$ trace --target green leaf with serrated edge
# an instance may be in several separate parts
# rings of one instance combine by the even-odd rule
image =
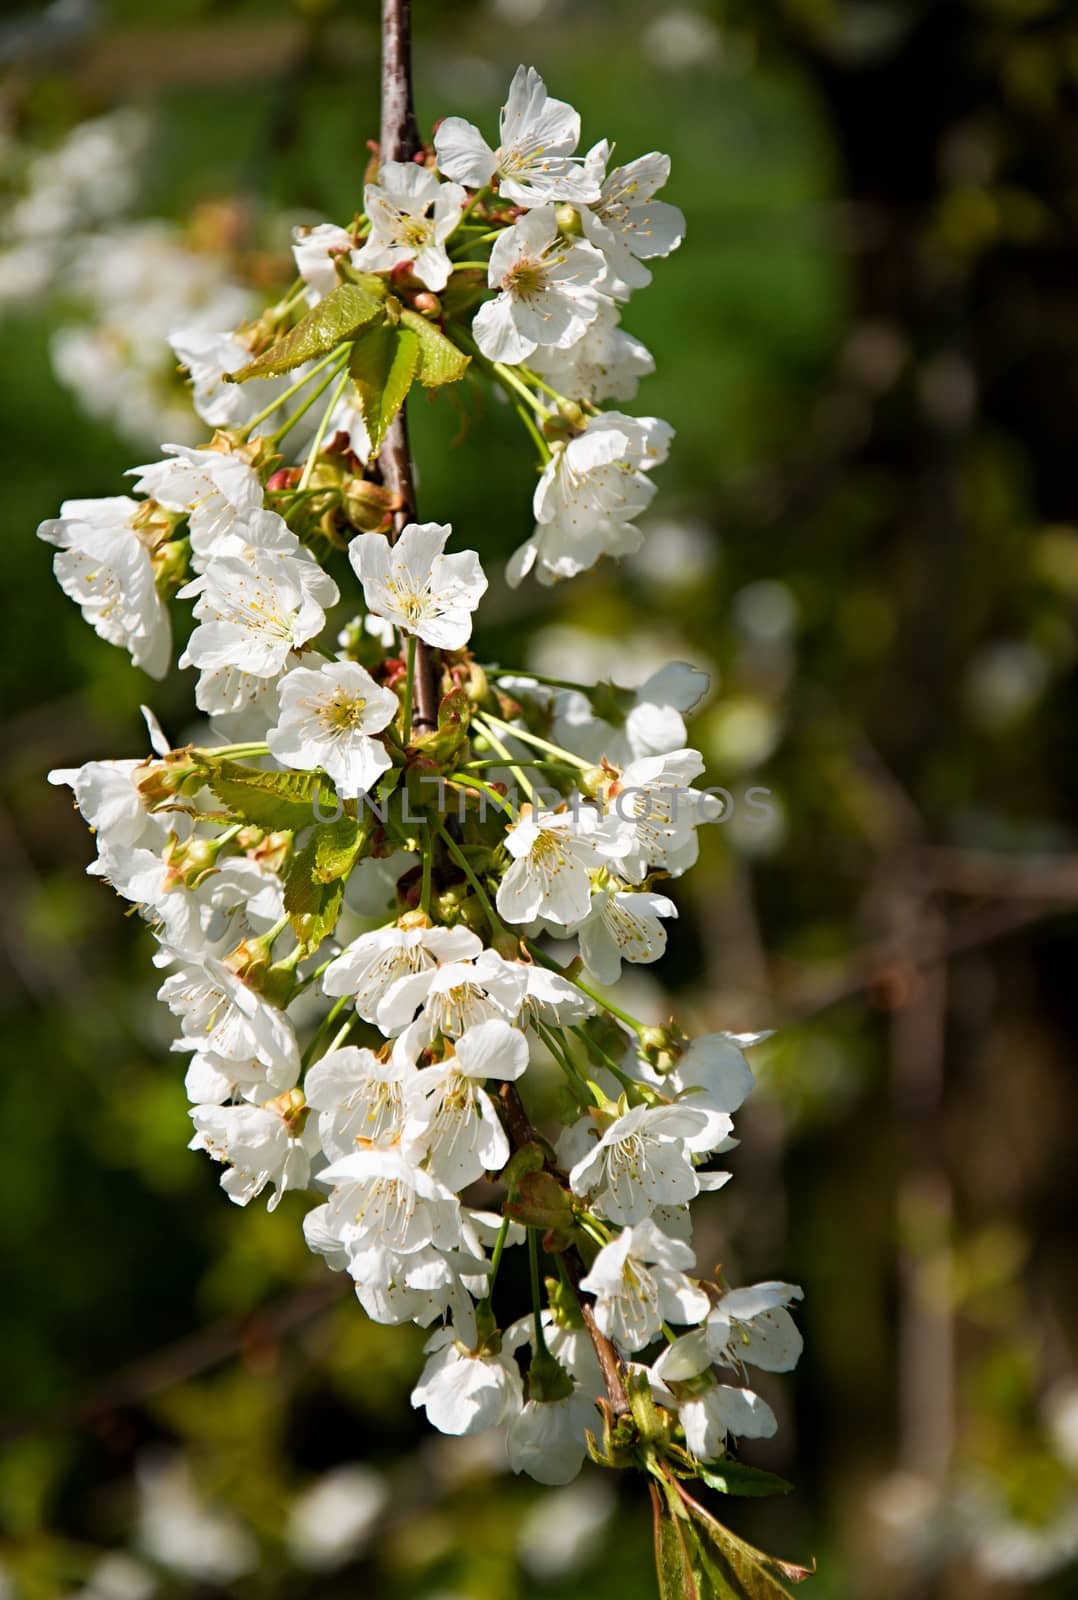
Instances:
[[[315,883],[330,883],[347,876],[354,865],[365,843],[370,830],[354,818],[343,816],[335,822],[320,827],[313,836],[314,862],[311,875]]]
[[[344,884],[341,877],[329,883],[316,879],[318,836],[316,832],[291,859],[284,879],[284,907],[298,941],[312,952],[335,927],[341,908]]]
[[[359,330],[385,315],[386,281],[373,275],[365,274],[358,281],[341,284],[315,305],[287,335],[262,354],[230,376],[233,382],[241,383],[252,379],[280,376],[305,362],[319,358],[355,337]]]
[[[382,324],[368,329],[356,340],[350,360],[350,371],[358,391],[372,452],[378,450],[391,423],[402,405],[414,379],[419,359],[419,339],[405,327]]]
[[[786,1582],[798,1583],[812,1575],[812,1570],[773,1558],[754,1548],[733,1534],[687,1493],[681,1484],[676,1489],[691,1518],[692,1536],[705,1586],[700,1600],[790,1600]]]
[[[420,314],[405,308],[400,315],[401,323],[415,334],[419,342],[420,355],[416,373],[417,380],[426,387],[437,387],[459,381],[464,375],[472,359],[458,348],[441,329]]]
[[[660,1600],[702,1600],[694,1574],[686,1525],[672,1513],[656,1485],[650,1484],[653,1511],[656,1564]]]
[[[282,772],[262,771],[222,760],[208,778],[208,787],[235,817],[271,832],[286,831],[298,832],[317,820],[314,809],[316,801],[323,814],[332,815],[337,803],[332,785],[320,773]]]
[[[732,1460],[699,1467],[699,1477],[712,1488],[723,1494],[747,1497],[759,1497],[789,1493],[793,1486],[786,1480],[770,1472]]]

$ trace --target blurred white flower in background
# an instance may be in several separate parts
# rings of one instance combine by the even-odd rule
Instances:
[[[606,1483],[597,1477],[586,1476],[572,1484],[546,1494],[535,1502],[522,1521],[519,1536],[520,1562],[531,1577],[546,1581],[565,1577],[583,1567],[598,1550],[615,1508],[615,1497]]]
[[[70,287],[85,309],[87,321],[63,326],[53,336],[51,351],[55,373],[91,416],[108,422],[133,442],[155,445],[162,436],[184,444],[196,442],[205,432],[195,416],[187,389],[179,379],[176,358],[165,341],[175,329],[213,331],[234,326],[254,309],[248,291],[230,279],[221,257],[188,248],[181,229],[168,222],[150,220],[127,224],[89,240],[70,276]]]
[[[111,1552],[100,1559],[93,1568],[84,1586],[70,1595],[69,1600],[148,1600],[158,1587],[157,1579],[151,1571],[132,1557],[122,1552]],[[6,1600],[5,1590],[0,1585],[0,1600]]]
[[[288,1549],[297,1564],[308,1569],[328,1571],[343,1565],[357,1555],[368,1539],[387,1503],[388,1491],[379,1473],[357,1463],[351,1463],[329,1470],[297,1498],[291,1509],[287,1532]]]
[[[660,66],[670,70],[677,70],[710,62],[719,56],[723,38],[718,27],[710,18],[690,9],[663,9],[644,30],[641,41],[646,54]]]
[[[145,1555],[176,1574],[211,1583],[226,1583],[255,1570],[259,1563],[259,1549],[252,1535],[234,1518],[211,1507],[199,1494],[189,1467],[179,1455],[144,1456],[137,1465],[138,1507],[137,1545]]]

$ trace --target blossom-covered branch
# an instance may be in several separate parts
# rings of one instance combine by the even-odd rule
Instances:
[[[454,549],[448,524],[417,519],[404,407],[409,391],[474,381],[499,388],[516,409],[539,472],[532,532],[510,562],[509,581],[554,582],[631,551],[672,433],[664,422],[600,407],[631,399],[652,358],[620,325],[621,310],[684,233],[681,212],[656,198],[670,164],[655,152],[615,167],[605,140],[580,155],[580,118],[524,66],[511,82],[496,145],[456,116],[420,145],[408,85],[407,5],[386,0],[382,142],[355,218],[306,230],[295,240],[296,283],[255,320],[212,336],[173,331],[210,439],[132,469],[133,495],[70,501],[39,532],[56,547],[56,576],[99,634],[157,679],[172,669],[172,614],[186,603],[191,623],[177,667],[193,669],[206,734],[174,750],[150,717],[150,755],[57,772],[97,837],[93,868],[151,924],[192,1106],[193,1144],[222,1165],[222,1187],[237,1205],[299,1189],[318,1199],[302,1221],[308,1245],[351,1279],[369,1317],[432,1329],[412,1399],[438,1428],[457,1435],[504,1427],[511,1465],[549,1484],[570,1481],[589,1452],[608,1467],[644,1470],[658,1488],[663,1593],[778,1593],[783,1572],[724,1531],[683,1489],[694,1478],[730,1494],[782,1487],[733,1457],[735,1440],[772,1435],[777,1420],[749,1379],[794,1366],[801,1343],[789,1311],[802,1291],[776,1281],[738,1290],[696,1268],[690,1204],[725,1183],[734,1116],[753,1084],[744,1053],[757,1038],[648,1027],[611,995],[624,963],[656,962],[677,907],[664,888],[695,863],[698,829],[717,815],[683,722],[706,686],[691,668],[674,663],[637,692],[548,684],[483,663],[471,650],[472,621],[488,583],[474,551]],[[561,1075],[561,1126],[534,1121],[529,1083],[543,1070]],[[515,1307],[499,1273],[506,1250],[527,1246],[530,1302]],[[716,1561],[737,1577],[716,1588]]]

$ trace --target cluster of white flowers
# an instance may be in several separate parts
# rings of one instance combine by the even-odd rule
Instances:
[[[607,996],[624,963],[655,962],[677,907],[662,889],[697,860],[699,828],[716,815],[683,720],[707,687],[702,673],[675,663],[636,691],[572,688],[481,666],[468,646],[486,579],[473,551],[448,552],[448,525],[408,522],[368,459],[413,379],[437,387],[469,366],[531,394],[550,437],[530,552],[544,573],[580,570],[604,551],[630,548],[669,429],[594,407],[604,371],[626,373],[597,349],[600,326],[616,335],[616,304],[680,238],[681,215],[650,200],[667,171],[658,155],[609,172],[606,144],[577,159],[578,118],[524,68],[514,77],[497,151],[458,118],[441,123],[429,161],[383,166],[351,231],[325,225],[297,241],[298,282],[285,298],[239,331],[172,331],[213,439],[132,469],[134,496],[68,503],[39,532],[57,548],[56,576],[98,633],[158,678],[170,668],[172,600],[192,601],[193,625],[178,666],[197,669],[196,704],[210,720],[205,743],[172,750],[151,718],[151,756],[57,772],[97,837],[95,872],[138,909],[156,934],[162,998],[176,1020],[197,1147],[223,1165],[222,1187],[237,1205],[299,1189],[319,1199],[302,1219],[308,1245],[350,1276],[369,1317],[433,1328],[413,1398],[440,1430],[459,1435],[504,1426],[512,1466],[550,1484],[576,1475],[613,1379],[664,1408],[683,1474],[725,1455],[733,1438],[771,1434],[775,1415],[748,1385],[750,1369],[787,1371],[801,1347],[788,1310],[801,1290],[779,1282],[737,1290],[696,1271],[689,1204],[728,1180],[715,1166],[753,1079],[742,1052],[758,1038],[648,1027]],[[566,373],[584,342],[588,392],[549,411],[536,395],[553,387],[519,363],[540,349]],[[527,1240],[533,1300],[524,1318],[504,1318],[503,1254]],[[529,1073],[563,1075],[562,1127],[537,1134],[529,1119]],[[488,284],[452,296],[474,266],[453,255],[493,235]],[[342,629],[328,620],[346,585],[358,615]],[[437,711],[420,726],[418,683],[429,673]],[[563,962],[548,941],[574,941]]]

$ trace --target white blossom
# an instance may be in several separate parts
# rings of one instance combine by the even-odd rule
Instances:
[[[551,583],[588,569],[604,554],[619,557],[637,551],[643,538],[634,520],[648,507],[656,489],[646,473],[665,459],[673,433],[669,425],[655,418],[634,418],[612,410],[589,418],[581,431],[566,442],[556,444],[535,492],[533,504],[536,526],[530,539],[514,554],[507,569],[507,581],[514,587],[534,568],[541,583]]]
[[[135,663],[153,677],[163,678],[168,668],[171,651],[171,629],[168,610],[156,592],[154,572],[150,554],[132,523],[140,504],[127,496],[63,502],[60,517],[41,522],[37,536],[59,548],[52,565],[61,590],[79,605],[84,617],[103,640],[127,650]]]
[[[487,1171],[498,1172],[509,1158],[510,1146],[493,1102],[483,1086],[484,1080],[514,1081],[526,1070],[529,1052],[524,1034],[500,1018],[491,1018],[464,1031],[443,1061],[417,1072],[407,1086],[407,1118],[404,1133],[404,1146],[426,1153],[428,1169],[449,1188],[458,1192]]]
[[[683,662],[672,662],[651,674],[637,689],[619,691],[625,707],[617,722],[597,717],[587,696],[576,690],[560,691],[555,698],[553,739],[565,748],[596,763],[603,759],[622,768],[649,756],[674,752],[685,746],[687,735],[684,714],[698,707],[711,685],[707,674]],[[605,686],[608,698],[616,698],[608,692],[613,686]]]
[[[602,182],[599,200],[579,210],[586,238],[601,251],[608,265],[609,292],[626,299],[631,290],[649,285],[652,276],[644,261],[669,255],[680,243],[685,233],[685,215],[676,207],[652,198],[669,178],[670,158],[655,151],[611,170]],[[594,172],[605,169],[612,148],[605,140],[588,152],[588,162]]]
[[[316,1129],[294,1124],[283,1110],[272,1104],[266,1106],[244,1105],[195,1105],[190,1114],[197,1131],[188,1148],[205,1151],[226,1166],[220,1185],[235,1203],[244,1207],[269,1184],[275,1188],[267,1209],[274,1210],[286,1189],[307,1187],[311,1156],[318,1148]]]
[[[699,1396],[680,1402],[677,1413],[685,1432],[686,1445],[693,1455],[704,1461],[717,1459],[725,1453],[729,1438],[770,1438],[777,1432],[777,1421],[769,1405],[751,1390],[717,1383]]]
[[[520,364],[540,346],[564,349],[576,343],[599,314],[601,298],[597,289],[605,271],[601,254],[585,243],[570,243],[561,237],[553,205],[534,210],[500,233],[491,250],[488,271],[488,286],[498,291],[495,299],[484,304],[473,319],[473,334],[482,354],[491,361]]]
[[[394,924],[361,935],[347,946],[328,966],[323,977],[323,989],[328,996],[353,996],[357,1013],[368,1022],[379,1022],[382,1002],[398,978],[434,968],[437,964],[469,961],[478,956],[484,948],[477,934],[462,926],[451,928],[419,924],[410,919],[406,925]]]
[[[195,449],[179,444],[163,444],[166,459],[131,469],[137,493],[150,497],[168,510],[187,515],[193,555],[203,562],[214,554],[220,541],[232,531],[237,521],[242,521],[262,507],[264,489],[257,473],[241,456],[210,448]]]
[[[605,294],[608,285],[604,282],[597,315],[579,339],[565,349],[542,344],[528,357],[528,365],[562,395],[575,400],[596,403],[612,399],[624,401],[635,397],[640,379],[655,371],[654,359],[641,341],[620,327],[618,310]]]
[[[697,1195],[701,1186],[685,1141],[705,1123],[702,1114],[681,1106],[634,1107],[614,1120],[590,1152],[576,1162],[569,1175],[572,1192],[589,1198],[593,1209],[616,1224],[631,1225],[640,1222],[659,1205],[682,1205]]]
[[[527,208],[551,201],[596,202],[601,194],[598,173],[573,156],[580,138],[580,116],[566,103],[549,97],[542,79],[534,68],[517,67],[500,118],[500,144],[493,151],[474,126],[458,116],[442,120],[434,136],[437,165],[444,175],[475,190],[496,181],[502,197]]]
[[[417,1072],[414,1065],[399,1051],[391,1052],[385,1059],[368,1049],[346,1046],[328,1053],[308,1069],[303,1085],[308,1104],[318,1112],[318,1132],[322,1148],[331,1161],[340,1159],[360,1145],[387,1146],[396,1143],[404,1130],[406,1093]]]
[[[320,1181],[332,1189],[325,1220],[350,1253],[373,1247],[408,1254],[432,1244],[439,1249],[453,1249],[459,1244],[461,1231],[460,1207],[452,1192],[401,1152],[399,1146],[362,1148],[332,1163],[319,1174]]]
[[[366,605],[375,614],[436,648],[457,649],[466,644],[471,632],[471,616],[488,584],[474,551],[465,551],[446,556],[443,550],[452,530],[448,524],[408,524],[392,547],[383,534],[370,533],[354,538],[349,547],[349,560],[363,586]]]
[[[377,684],[363,667],[354,662],[328,662],[316,669],[295,666],[279,682],[280,711],[277,723],[265,736],[271,752],[283,765],[304,770],[321,767],[333,781],[339,795],[350,799],[368,791],[393,763],[384,743],[372,736],[386,729],[400,708],[395,693]]]
[[[180,663],[206,669],[237,667],[258,678],[276,677],[283,669],[292,651],[300,649],[321,631],[326,621],[323,606],[306,592],[297,563],[262,551],[248,561],[233,556],[214,561],[203,575],[195,613],[200,622],[192,634]]]
[[[337,288],[341,281],[335,266],[335,257],[350,256],[354,242],[352,232],[335,224],[325,223],[309,227],[299,227],[294,230],[292,251],[297,271],[306,285],[305,297],[309,305],[313,305]]]
[[[749,1287],[734,1289],[724,1294],[708,1316],[706,1327],[707,1348],[712,1359],[740,1370],[747,1365],[774,1372],[791,1371],[796,1365],[804,1344],[787,1307],[804,1296],[801,1287],[787,1283],[770,1281]]]
[[[377,182],[365,186],[364,207],[371,224],[366,243],[351,256],[353,265],[364,272],[385,272],[410,262],[413,275],[433,291],[443,290],[452,270],[444,244],[457,225],[468,195],[458,183],[441,183],[433,172],[414,163],[388,162],[381,165]]]
[[[619,858],[619,873],[630,882],[639,882],[649,870],[657,868],[671,876],[679,876],[696,862],[699,847],[696,830],[701,823],[714,820],[721,807],[714,798],[691,788],[692,781],[704,771],[703,757],[693,749],[680,749],[661,755],[644,757],[630,763],[607,792],[607,799],[617,817],[629,822],[634,837],[630,848]]]
[[[648,890],[629,890],[614,881],[596,894],[588,918],[578,926],[582,960],[601,984],[615,984],[620,976],[622,960],[644,965],[658,960],[665,951],[667,935],[661,919],[677,917],[677,909],[671,899]]]
[[[498,888],[496,902],[499,915],[510,923],[530,923],[539,916],[564,927],[579,921],[589,913],[591,901],[590,872],[598,870],[619,847],[618,839],[601,830],[598,814],[592,806],[578,806],[573,810],[545,813],[525,803],[516,822],[507,829],[505,847],[514,860]]]
[[[399,978],[383,999],[378,1012],[379,1027],[391,1035],[402,1034],[405,1048],[417,1054],[441,1034],[453,1040],[481,1022],[498,1018],[513,1022],[521,1010],[528,980],[521,964],[507,962],[492,949],[486,949],[473,961],[452,961]]]
[[[471,1351],[459,1342],[453,1329],[438,1329],[424,1347],[428,1358],[421,1377],[411,1395],[412,1406],[425,1408],[428,1419],[442,1434],[470,1435],[510,1421],[521,1409],[523,1396],[519,1370],[511,1354],[489,1350]]]
[[[241,383],[229,383],[226,377],[252,361],[251,351],[234,333],[189,326],[169,333],[169,342],[178,360],[188,371],[192,385],[192,400],[199,417],[212,428],[243,428],[296,378],[295,372],[273,379],[254,379]],[[279,422],[278,413],[273,412],[253,429],[254,436],[271,431]]]
[[[707,1316],[710,1305],[707,1295],[691,1283],[685,1272],[695,1264],[692,1248],[662,1232],[649,1217],[625,1229],[601,1249],[580,1287],[595,1297],[594,1315],[599,1328],[625,1352],[642,1349],[659,1335],[663,1321],[694,1324]]]
[[[218,959],[183,960],[163,983],[158,995],[180,1020],[183,1036],[176,1048],[211,1052],[228,1060],[249,1061],[253,1056],[272,1068],[279,1062],[298,1063],[298,1051],[294,1031],[286,1015],[266,1001]]]
[[[687,1143],[697,1153],[725,1148],[732,1125],[731,1116],[742,1104],[753,1087],[753,1074],[742,1052],[744,1047],[767,1035],[734,1036],[728,1032],[698,1036],[690,1041],[677,1060],[673,1069],[661,1079],[662,1087],[706,1118],[706,1125],[698,1135],[690,1136]]]

